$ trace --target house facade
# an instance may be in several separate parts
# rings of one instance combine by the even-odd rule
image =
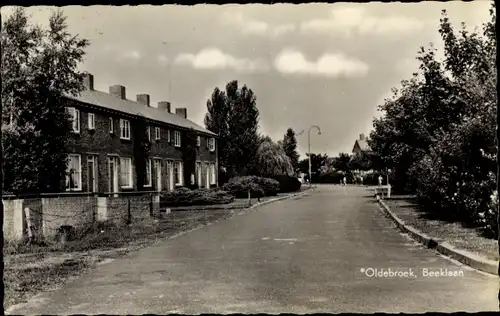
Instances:
[[[191,181],[201,187],[217,186],[218,162],[216,144],[217,135],[187,119],[187,108],[177,108],[172,114],[170,102],[160,100],[157,107],[151,107],[150,96],[146,94],[137,94],[135,102],[126,98],[126,87],[118,85],[111,86],[108,94],[94,89],[94,76],[86,73],[85,84],[86,89],[76,97],[67,95],[67,110],[72,117],[73,132],[68,147],[68,167],[66,181],[66,191],[105,193],[115,193],[131,191],[169,191],[188,184],[184,183],[183,134],[189,131],[194,131],[197,137],[196,152],[196,170],[190,177]],[[134,123],[139,120],[144,124],[150,145],[145,162],[145,172],[137,172],[137,164],[135,152],[141,139],[137,136]],[[143,177],[142,181],[138,181],[138,177]]]

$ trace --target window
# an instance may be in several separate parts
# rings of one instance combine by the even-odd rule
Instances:
[[[174,146],[176,147],[180,147],[181,145],[181,132],[179,131],[174,131]]]
[[[80,132],[80,111],[77,109],[72,107],[68,107],[70,108],[67,108],[67,111],[70,115],[72,119],[72,126],[73,132],[78,133]]]
[[[69,158],[67,169],[66,178],[66,191],[78,191],[82,189],[81,182],[82,182],[81,175],[81,156],[76,154],[70,154],[68,158]]]
[[[120,122],[121,138],[124,139],[130,140],[130,123],[129,121],[124,119],[120,119]]]
[[[160,133],[160,129],[159,127],[155,127],[155,138],[156,140],[160,140],[161,136]]]
[[[182,166],[182,162],[180,161],[175,161],[173,162],[174,170],[174,184],[177,185],[182,185],[182,172],[183,174]]]
[[[114,133],[114,122],[112,117],[110,117],[109,120],[109,125],[110,123],[109,128],[110,126],[109,131],[110,133]]]
[[[167,130],[167,140],[170,144],[171,140],[171,131],[169,130]]]
[[[151,159],[146,159],[145,171],[145,175],[144,186],[147,187],[151,187],[152,185],[152,168]]]
[[[210,138],[209,141],[209,150],[211,151],[215,151],[215,140],[214,138]]]
[[[212,185],[216,184],[216,174],[215,165],[214,163],[210,163],[209,167],[210,171],[210,184]]]
[[[132,188],[132,162],[131,158],[120,158],[120,176],[121,184],[122,188]]]
[[[146,130],[148,141],[151,141],[151,133],[150,126],[147,126],[147,130]]]
[[[199,136],[197,136],[197,146],[199,147],[201,143],[201,137]]]
[[[88,113],[88,129],[90,130],[94,130],[95,128],[95,117],[94,113]]]

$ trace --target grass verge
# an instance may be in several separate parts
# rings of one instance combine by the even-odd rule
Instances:
[[[463,224],[454,222],[450,222],[432,217],[433,216],[418,206],[412,196],[393,196],[395,197],[384,201],[391,211],[407,224],[435,239],[446,241],[457,248],[462,249],[492,260],[499,260],[498,247],[497,240],[485,236],[482,229],[475,227],[468,227]]]

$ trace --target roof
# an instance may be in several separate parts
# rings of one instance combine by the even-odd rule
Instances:
[[[363,140],[357,139],[359,140],[356,140],[353,148],[353,152],[356,147],[356,145],[359,146],[359,147],[361,151],[366,151],[370,150],[369,146],[366,140],[367,139],[361,139]]]
[[[192,128],[197,131],[214,136],[218,136],[216,134],[181,116],[173,113],[169,113],[165,110],[147,106],[131,100],[122,99],[110,94],[95,90],[87,90],[81,91],[79,96],[74,96],[67,94],[66,97],[81,102],[125,113],[131,115],[138,115],[143,116],[149,119],[189,129]]]

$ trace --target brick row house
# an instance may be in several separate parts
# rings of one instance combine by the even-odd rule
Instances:
[[[86,89],[77,96],[67,96],[67,110],[73,118],[72,125],[73,131],[68,150],[68,174],[66,180],[66,191],[106,193],[114,193],[139,190],[134,152],[134,146],[139,140],[135,139],[132,122],[138,119],[144,120],[148,137],[151,145],[146,162],[142,191],[166,191],[184,185],[184,165],[182,157],[182,134],[191,129],[197,133],[196,172],[190,179],[201,187],[217,186],[217,170],[218,166],[216,144],[217,135],[187,119],[187,108],[175,108],[175,113],[171,113],[171,103],[161,100],[156,108],[150,105],[150,96],[146,94],[137,95],[136,101],[128,100],[126,96],[126,87],[118,85],[111,86],[108,94],[94,89],[94,76],[87,73],[84,81]]]

